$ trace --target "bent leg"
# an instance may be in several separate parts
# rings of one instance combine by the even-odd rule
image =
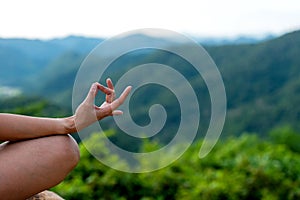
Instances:
[[[30,197],[37,193],[54,186],[61,182],[71,170],[75,167],[79,160],[79,152],[77,144],[71,136],[65,135],[58,135],[56,136],[52,136],[17,142],[8,142],[0,145],[0,196],[4,199],[25,199]]]

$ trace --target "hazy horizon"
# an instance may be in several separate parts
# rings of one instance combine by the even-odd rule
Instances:
[[[269,34],[276,35],[280,35],[295,30],[300,29],[300,2],[296,0],[287,0],[283,2],[275,2],[271,0],[255,0],[249,1],[229,0],[224,2],[215,0],[207,1],[197,1],[193,0],[183,1],[160,1],[156,0],[149,2],[135,0],[121,1],[114,0],[101,2],[96,0],[76,1],[71,2],[55,0],[49,1],[38,1],[32,0],[22,1],[12,0],[10,1],[0,2],[0,23],[1,27],[0,38],[17,38],[40,39],[60,38],[72,35],[100,38],[106,38],[121,34],[128,31],[144,28],[159,28],[171,30],[191,36],[197,37],[224,38],[229,38],[241,36],[261,36]]]
[[[283,31],[279,33],[267,32],[267,33],[247,34],[238,34],[230,36],[224,35],[217,35],[219,36],[211,35],[203,35],[195,33],[178,32],[189,37],[199,39],[213,39],[220,40],[224,39],[233,40],[241,38],[245,38],[262,39],[270,37],[279,37],[286,34],[296,31],[300,30],[300,27],[294,29]],[[63,39],[71,37],[85,38],[96,39],[105,39],[116,36],[117,35],[101,36],[102,35],[97,36],[80,34],[70,34],[66,35],[58,36],[53,36],[48,38],[40,37],[36,37],[16,36],[1,36],[0,34],[0,39],[18,39],[35,40],[39,40],[46,41],[50,40]]]

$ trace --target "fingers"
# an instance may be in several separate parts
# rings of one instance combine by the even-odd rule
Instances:
[[[132,87],[130,86],[128,86],[123,92],[118,99],[114,100],[111,104],[111,110],[113,111],[117,109],[121,104],[123,104],[130,92]]]
[[[114,110],[112,113],[112,115],[122,115],[123,113],[123,111],[119,110]]]
[[[114,90],[104,86],[99,83],[96,82],[95,84],[97,84],[97,88],[107,95],[109,95],[115,92],[114,91]]]
[[[89,102],[89,103],[93,102],[97,93],[97,83],[93,83],[95,84],[92,84],[89,91],[87,96],[85,100],[85,102]]]
[[[98,91],[99,90],[106,94],[106,95],[110,95],[115,92],[111,89],[104,86],[97,82],[96,82],[91,85],[93,86],[91,86],[88,94],[85,101],[87,101],[89,103],[94,103],[94,101]]]
[[[104,105],[106,106],[101,106],[99,110],[98,111],[100,118],[102,118],[106,116],[118,115],[122,115],[124,113],[120,110],[115,110],[122,104],[123,104],[131,90],[131,86],[128,86],[123,92],[119,98],[115,100],[112,103],[108,104]]]
[[[114,92],[112,94],[108,95],[106,95],[106,101],[107,103],[111,103],[115,98],[115,96],[114,87],[112,82],[110,78],[109,77],[106,81],[108,88],[112,90]]]
[[[90,89],[89,93],[86,99],[87,100],[89,104],[93,104],[95,109],[98,114],[97,115],[99,120],[107,116],[117,115],[121,115],[124,113],[121,111],[116,109],[122,104],[123,104],[130,92],[132,87],[130,86],[126,87],[118,99],[114,100],[115,96],[114,87],[112,81],[108,78],[106,82],[107,83],[107,87],[106,87],[102,85],[97,82],[93,84],[92,85]],[[95,98],[98,90],[99,90],[106,94],[106,101],[99,107],[94,105]]]
[[[114,90],[114,87],[112,82],[110,78],[109,77],[106,81],[108,88],[110,88],[110,89]]]

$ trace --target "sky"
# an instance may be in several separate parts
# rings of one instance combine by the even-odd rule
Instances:
[[[202,37],[235,37],[243,35],[252,36],[261,36],[269,34],[274,34],[278,35],[295,30],[300,29],[300,0],[224,0],[186,0],[182,1],[168,0],[98,0],[0,0],[0,37],[5,38],[14,38],[47,39],[75,35],[91,37],[111,37],[132,30],[144,28],[162,28],[190,35]]]

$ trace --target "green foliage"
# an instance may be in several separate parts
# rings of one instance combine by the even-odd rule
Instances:
[[[300,136],[291,126],[287,125],[285,126],[275,128],[269,133],[271,141],[272,139],[274,143],[283,144],[285,145],[293,151],[300,153],[300,145],[299,140],[300,142]]]
[[[67,109],[61,106],[55,104],[45,99],[38,97],[34,97],[18,96],[16,97],[0,99],[0,112],[5,113],[11,113],[27,115],[32,116],[57,117],[61,117],[66,116],[70,114],[70,110]]]
[[[256,135],[243,135],[237,138],[232,138],[221,141],[217,145],[209,155],[203,159],[199,159],[198,154],[202,142],[198,141],[189,148],[182,157],[169,166],[154,172],[137,174],[120,172],[103,165],[90,154],[82,144],[80,145],[81,157],[81,161],[75,169],[68,177],[65,181],[53,189],[67,199],[150,199],[247,199],[300,199],[300,156],[298,153],[291,151],[289,147],[283,144],[273,143],[259,139]],[[102,140],[103,134],[97,133],[85,142],[85,145],[90,145],[102,154],[105,159],[112,159],[118,162],[122,160],[115,155],[108,153]],[[149,142],[143,147],[150,149],[157,146],[157,143],[152,146]],[[162,160],[166,159],[167,155],[160,158]],[[125,166],[124,160],[119,163]]]

